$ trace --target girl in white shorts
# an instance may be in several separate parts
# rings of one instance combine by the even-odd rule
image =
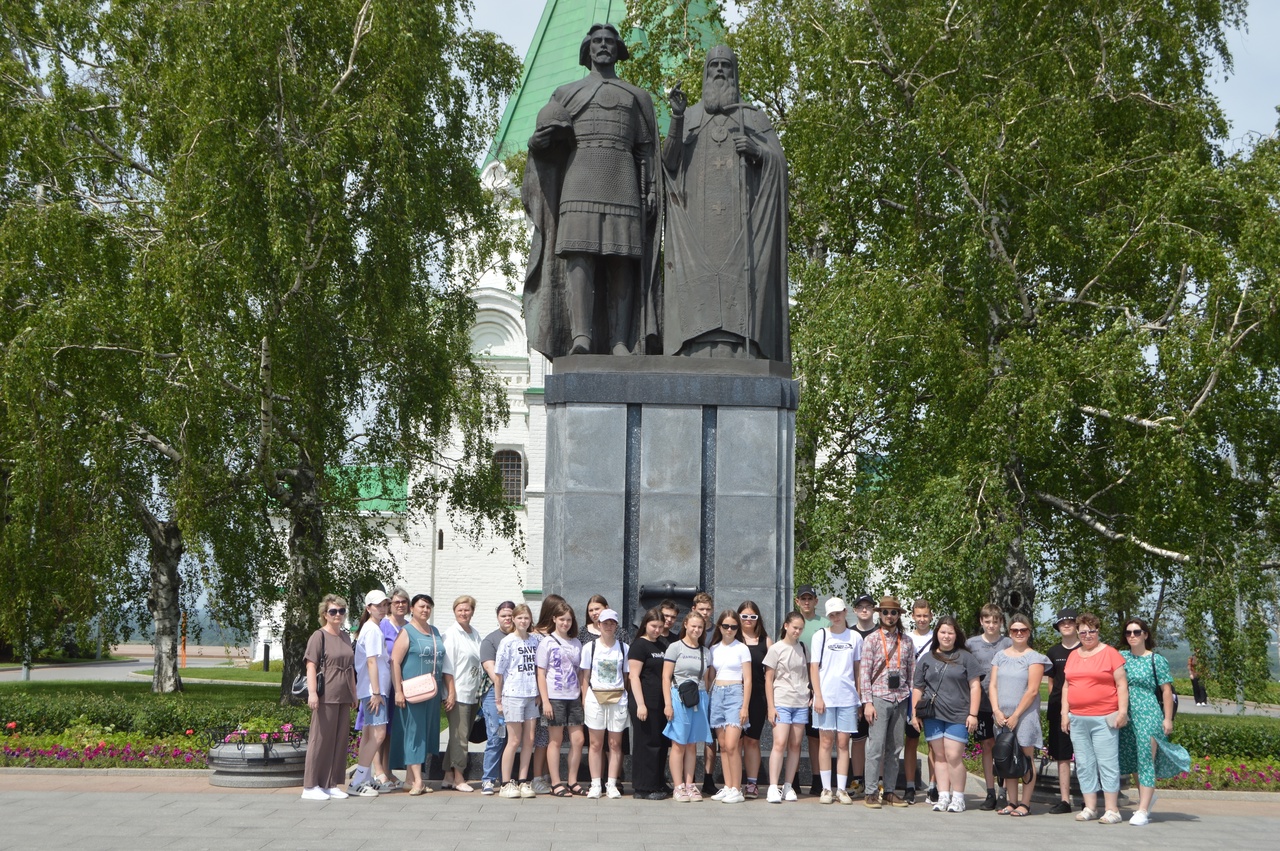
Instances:
[[[622,797],[618,787],[622,755],[622,733],[628,722],[628,705],[624,679],[629,648],[617,639],[618,615],[614,610],[605,608],[598,616],[599,639],[584,646],[581,659],[583,698],[585,722],[589,732],[589,765],[592,779],[587,798],[600,798],[604,743],[607,732],[609,746],[608,779],[604,794],[613,800]]]
[[[506,798],[527,798],[536,796],[528,777],[534,749],[533,740],[538,715],[537,696],[536,657],[538,638],[530,634],[532,615],[528,605],[521,604],[514,609],[513,618],[514,629],[499,645],[494,667],[495,707],[507,726],[507,742],[502,758],[502,772],[506,782],[499,794]],[[513,773],[517,750],[521,757],[518,787]]]

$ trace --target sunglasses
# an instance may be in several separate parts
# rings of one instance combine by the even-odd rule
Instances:
[[[391,605],[409,605],[409,601],[404,599],[396,599],[391,601]]]
[[[753,614],[748,613],[744,613],[739,616],[741,620],[745,621],[749,621],[753,622],[758,620],[760,616]]]
[[[1127,636],[1139,636],[1144,635],[1145,631],[1141,629],[1125,629],[1124,634]]]
[[[737,631],[739,627],[737,624],[723,623],[718,626],[722,629],[732,631]]]
[[[1027,634],[1031,631],[1027,628],[1011,628],[1008,632],[1012,635],[1020,635]]]
[[[896,616],[900,615],[900,610],[896,609],[881,609],[879,613],[883,616]]]
[[[1080,629],[1077,633],[1081,636],[1093,636],[1098,634],[1098,630],[1094,629]]]
[[[331,608],[327,610],[327,614],[331,616],[344,615],[348,612],[346,608]]]

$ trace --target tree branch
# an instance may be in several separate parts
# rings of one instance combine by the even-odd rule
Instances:
[[[1035,498],[1058,509],[1069,516],[1087,526],[1111,541],[1122,543],[1130,543],[1146,552],[1184,564],[1189,563],[1193,560],[1190,555],[1154,545],[1128,534],[1115,531],[1088,514],[1083,508],[1055,496],[1039,491],[1034,491]]]
[[[1168,428],[1180,433],[1183,427],[1171,424],[1176,418],[1172,416],[1165,416],[1154,420],[1127,414],[1118,415],[1108,410],[1087,405],[1081,405],[1077,408],[1084,413],[1092,416],[1110,419],[1117,419],[1149,429]]]

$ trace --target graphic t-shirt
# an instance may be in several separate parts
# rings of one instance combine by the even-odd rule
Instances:
[[[536,656],[539,644],[539,638],[535,633],[522,640],[517,633],[513,632],[504,637],[499,645],[495,665],[495,674],[503,678],[502,698],[524,698],[537,697]]]
[[[672,643],[667,649],[665,656],[665,663],[674,664],[672,684],[678,686],[684,682],[689,681],[700,682],[702,674],[709,663],[710,654],[705,648],[688,646],[682,639]]]
[[[580,697],[581,689],[578,672],[582,651],[582,643],[577,639],[562,639],[552,634],[547,636],[539,643],[536,656],[537,667],[545,670],[547,696],[551,699],[566,700]]]
[[[602,640],[598,639],[584,646],[581,657],[580,670],[584,672],[590,689],[619,689],[625,687],[626,665],[629,648],[622,641],[615,641],[612,647],[606,647]],[[625,691],[617,705],[625,706],[628,700]],[[589,689],[587,697],[588,702],[595,700],[594,694]]]
[[[828,629],[823,629],[815,635],[810,647],[810,663],[818,665],[821,694],[826,707],[857,707],[861,704],[854,675],[854,664],[861,660],[863,639],[856,631],[847,628],[843,633],[833,633]]]

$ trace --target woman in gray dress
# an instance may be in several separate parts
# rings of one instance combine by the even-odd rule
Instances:
[[[999,814],[1021,817],[1028,815],[1035,782],[1035,766],[1034,751],[1044,745],[1040,717],[1040,684],[1045,674],[1053,665],[1048,658],[1029,646],[1032,628],[1030,618],[1019,613],[1010,618],[1008,633],[1013,645],[995,654],[987,686],[996,726],[1016,731],[1017,742],[1027,756],[1031,766],[1031,777],[1023,784],[1022,797],[1018,796],[1019,778],[1004,778],[1009,805],[1000,810]]]

